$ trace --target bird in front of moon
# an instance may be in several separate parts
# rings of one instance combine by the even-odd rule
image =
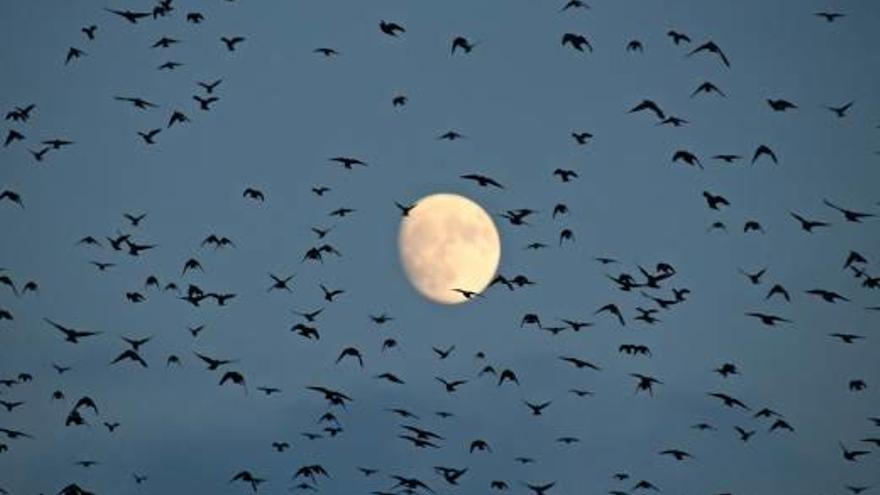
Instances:
[[[418,201],[413,209],[402,217],[399,235],[400,258],[408,278],[417,291],[431,301],[442,304],[457,304],[470,299],[462,293],[479,294],[489,285],[497,270],[501,255],[501,245],[499,233],[489,214],[477,203],[460,195],[444,193],[430,195]]]

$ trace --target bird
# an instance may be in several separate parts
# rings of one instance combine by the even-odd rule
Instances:
[[[172,114],[167,124],[167,128],[171,128],[175,123],[186,123],[190,121],[187,115],[180,111],[176,110]]]
[[[460,35],[453,38],[451,46],[451,54],[454,55],[458,49],[466,54],[468,54],[475,48],[476,44],[471,42],[465,37]]]
[[[104,263],[96,261],[90,261],[91,264],[97,267],[99,271],[105,271],[109,268],[110,268],[117,265],[116,264],[111,262],[112,263]]]
[[[850,344],[854,343],[855,341],[865,339],[865,337],[861,335],[856,334],[834,333],[830,334],[830,336],[840,339],[843,343]]]
[[[435,347],[432,347],[433,352],[437,355],[440,360],[447,359],[455,349],[455,345],[451,345],[446,350]]]
[[[362,356],[359,350],[353,347],[347,347],[342,350],[336,360],[336,365],[343,359],[347,357],[351,357],[356,358],[361,368],[364,368],[363,360]]]
[[[220,39],[224,44],[228,51],[232,52],[236,50],[236,46],[246,40],[246,38],[242,36],[226,37],[225,36],[220,38]]]
[[[528,489],[536,495],[544,495],[551,489],[556,485],[556,482],[546,483],[541,485],[525,483],[524,484]]]
[[[162,130],[161,128],[158,128],[143,132],[136,133],[143,139],[146,145],[151,145],[155,144],[155,138]]]
[[[771,425],[768,430],[768,432],[772,432],[778,430],[787,430],[790,432],[794,432],[794,428],[786,421],[784,419],[778,418]]]
[[[707,232],[710,232],[716,230],[720,230],[725,232],[726,234],[727,230],[727,227],[725,223],[721,221],[715,221],[707,228]]]
[[[88,26],[81,28],[81,32],[85,34],[88,40],[92,41],[95,40],[95,34],[98,26],[93,24]]]
[[[825,108],[835,114],[839,118],[844,118],[849,110],[853,105],[855,101],[851,101],[839,106],[826,106]]]
[[[500,189],[505,189],[502,185],[495,180],[489,177],[483,175],[475,174],[468,174],[459,176],[464,179],[469,180],[476,182],[479,186],[484,187],[492,186],[496,187]]]
[[[294,313],[305,318],[309,322],[314,322],[319,315],[324,311],[324,308],[320,308],[314,311],[306,312],[294,311]]]
[[[405,33],[406,31],[402,26],[394,22],[388,22],[381,20],[379,26],[381,31],[386,34],[393,37],[397,37],[400,33]]]
[[[721,155],[716,155],[711,158],[722,161],[726,163],[731,164],[738,160],[742,158],[740,155],[732,154],[719,154]]]
[[[731,396],[724,393],[716,392],[708,393],[709,397],[710,396],[721,400],[724,405],[731,408],[737,407],[741,408],[745,410],[750,410],[750,408],[737,398]]]
[[[203,82],[201,81],[197,82],[197,85],[204,89],[207,94],[213,94],[214,90],[223,82],[223,79],[218,79],[211,82]]]
[[[661,121],[656,125],[670,125],[673,127],[680,127],[684,125],[690,123],[687,120],[673,116],[669,116]]]
[[[176,39],[163,36],[152,45],[151,48],[168,48],[175,44],[180,43],[180,41]]]
[[[787,110],[796,109],[798,108],[796,104],[784,99],[766,99],[767,102],[771,109],[777,112],[783,112]]]
[[[793,212],[789,212],[791,216],[795,219],[800,223],[801,229],[811,234],[815,228],[822,227],[829,227],[832,225],[824,221],[812,220],[808,219],[798,214]]]
[[[578,174],[574,171],[565,169],[557,168],[553,173],[554,176],[558,176],[563,183],[570,182],[573,178],[577,178]]]
[[[21,401],[17,401],[9,402],[11,401],[0,400],[0,405],[1,405],[5,408],[7,412],[11,412],[16,408],[21,406],[25,404],[25,402]]]
[[[746,270],[739,269],[739,273],[745,275],[753,285],[757,285],[761,283],[761,279],[766,272],[766,267],[755,272],[751,273],[744,271]]]
[[[829,303],[834,303],[838,301],[843,301],[847,302],[850,300],[836,292],[828,290],[822,289],[814,289],[806,290],[805,293],[816,296]]]
[[[774,164],[778,164],[777,156],[771,148],[767,146],[762,144],[757,147],[754,153],[751,162],[754,165],[762,156],[766,156],[770,158]]]
[[[147,363],[145,362],[135,349],[127,349],[117,356],[110,364],[115,364],[125,360],[133,361],[139,364],[144,368],[148,367]]]
[[[291,331],[296,333],[306,339],[312,340],[320,340],[320,335],[317,328],[301,323],[297,323],[291,327]]]
[[[751,231],[757,231],[755,232],[765,233],[765,232],[762,226],[758,221],[753,220],[749,220],[744,223],[743,230],[744,233],[747,233]]]
[[[654,113],[659,120],[663,120],[666,118],[665,114],[659,106],[654,101],[650,100],[643,100],[638,104],[636,105],[627,112],[630,113],[635,113],[643,111],[650,111]]]
[[[775,326],[779,323],[791,323],[791,320],[778,316],[770,314],[758,312],[749,312],[745,314],[758,319],[766,326]]]
[[[638,379],[636,387],[636,394],[640,391],[647,391],[651,397],[653,395],[653,385],[658,384],[663,384],[663,382],[651,376],[635,373],[631,373],[630,376]]]
[[[838,12],[817,12],[812,15],[820,17],[827,21],[829,23],[831,23],[838,19],[846,16],[846,14]]]
[[[52,148],[51,148],[47,146],[43,148],[38,151],[33,150],[29,150],[29,151],[35,160],[35,161],[39,162],[43,161],[44,157]]]
[[[103,332],[93,331],[79,330],[62,325],[44,317],[44,320],[60,332],[65,335],[65,341],[75,344],[79,343],[81,339],[99,335]]]
[[[474,439],[470,444],[469,448],[469,452],[472,453],[476,450],[479,451],[492,452],[490,445],[485,440],[481,439]]]
[[[131,97],[115,96],[114,99],[118,101],[122,101],[130,103],[136,108],[143,110],[146,110],[152,108],[158,108],[159,105],[148,101],[139,97]]]
[[[336,209],[330,212],[329,215],[332,216],[344,217],[356,211],[356,210],[349,208],[344,207]]]
[[[257,201],[264,202],[265,200],[265,194],[261,190],[249,187],[244,190],[242,195],[243,197],[252,199]]]
[[[537,212],[535,210],[527,209],[518,209],[516,210],[509,210],[501,214],[501,217],[508,219],[511,225],[528,225],[528,223],[524,221],[525,218]]]
[[[219,385],[221,386],[228,382],[238,385],[242,386],[246,390],[246,385],[244,376],[240,372],[236,371],[226,371],[221,378]]]
[[[342,165],[346,169],[351,170],[356,165],[363,166],[367,166],[367,163],[359,159],[355,158],[341,156],[337,156],[329,159],[330,161],[338,163]]]
[[[594,137],[592,133],[586,132],[571,132],[571,136],[576,141],[578,145],[584,145],[588,144],[588,141]]]
[[[409,99],[406,95],[395,95],[392,99],[392,106],[397,107],[401,107],[406,105]]]
[[[724,53],[717,44],[710,40],[693,49],[688,55],[689,57],[702,52],[706,52],[714,54],[718,56],[723,64],[727,67],[730,67],[730,63],[728,59]]]
[[[334,298],[341,295],[345,293],[345,290],[341,289],[336,289],[332,290],[328,289],[323,285],[319,285],[324,295],[324,300],[328,302],[333,302]]]
[[[402,385],[406,383],[394,374],[389,372],[386,372],[381,374],[375,375],[375,378],[385,380],[391,383]]]
[[[519,380],[516,374],[513,370],[508,369],[504,369],[499,375],[499,380],[498,378],[497,386],[502,386],[506,380],[517,385],[519,385]]]
[[[562,356],[558,359],[567,362],[571,364],[578,369],[589,368],[593,370],[599,371],[601,368],[590,362],[578,358],[566,356]]]
[[[457,391],[458,387],[459,387],[469,382],[466,380],[459,380],[447,381],[446,379],[439,377],[434,377],[437,381],[444,385],[445,389],[448,393],[453,393]]]
[[[734,426],[735,429],[739,435],[741,441],[748,442],[749,440],[756,432],[755,430],[747,430],[739,426]]]
[[[680,161],[688,165],[694,166],[695,165],[702,169],[704,168],[698,157],[692,153],[686,150],[679,150],[674,153],[672,160],[673,163]]]
[[[339,51],[335,49],[327,47],[320,47],[313,50],[314,53],[320,54],[327,58],[340,55]]]
[[[285,290],[288,292],[292,292],[292,291],[288,284],[296,275],[291,275],[287,277],[280,277],[273,274],[269,272],[269,276],[273,281],[267,291],[280,290]]]
[[[574,241],[574,234],[572,230],[568,228],[560,230],[559,239],[559,245],[561,246],[564,241]]]
[[[437,137],[438,140],[443,140],[454,141],[459,139],[463,139],[465,136],[457,131],[451,130],[444,133]]]
[[[123,216],[130,223],[132,227],[136,227],[140,225],[140,222],[146,218],[147,214],[145,213],[140,214],[136,214],[124,213]]]
[[[734,364],[730,363],[724,363],[720,367],[713,370],[715,372],[719,374],[723,377],[726,378],[731,375],[735,375],[739,374],[738,368]]]
[[[870,454],[870,451],[858,450],[848,450],[842,442],[838,442],[841,449],[843,458],[850,462],[858,462],[859,458]]]
[[[212,357],[196,352],[194,353],[197,357],[207,364],[207,369],[210,371],[216,370],[223,366],[230,364],[236,363],[238,360],[212,358]]]
[[[571,330],[578,333],[581,329],[589,327],[593,325],[592,323],[588,322],[574,320],[564,319],[560,320],[572,329]]]
[[[7,136],[4,141],[4,147],[8,147],[12,143],[16,141],[20,141],[25,139],[24,135],[14,129],[10,129],[7,134]]]
[[[230,481],[230,483],[237,481],[248,483],[251,487],[253,492],[257,491],[260,484],[266,481],[265,479],[257,477],[249,471],[245,470],[237,473],[233,477]]]
[[[51,149],[56,150],[60,149],[63,147],[72,145],[74,142],[69,140],[61,139],[56,138],[56,139],[43,140],[41,143],[50,147]]]
[[[72,60],[80,58],[87,55],[87,53],[80,49],[75,47],[70,47],[66,55],[65,60],[65,65],[69,64]]]
[[[875,214],[855,211],[843,208],[831,202],[826,199],[823,199],[823,204],[833,209],[838,211],[843,214],[846,221],[854,223],[861,223],[862,219],[872,218],[876,216]]]
[[[578,34],[568,32],[570,33],[566,33],[562,36],[561,45],[563,46],[570,45],[574,49],[580,52],[584,52],[584,47],[586,47],[588,51],[593,52],[593,47],[585,36]]]
[[[660,455],[668,455],[674,458],[678,461],[681,461],[688,458],[693,458],[693,456],[687,452],[679,449],[667,449],[659,452]]]
[[[701,93],[712,94],[710,93],[715,93],[722,97],[726,97],[726,94],[717,87],[713,82],[705,81],[698,86],[691,94],[691,98],[692,98]]]
[[[213,245],[215,249],[219,249],[225,247],[235,247],[235,243],[229,238],[225,236],[219,236],[216,234],[209,234],[201,243],[202,246],[209,245]]]
[[[212,96],[205,98],[194,94],[193,98],[199,105],[200,109],[204,111],[210,111],[210,105],[218,101],[220,97]]]
[[[685,34],[672,30],[667,31],[667,36],[670,37],[675,45],[679,45],[683,43],[690,43],[691,41],[690,37]]]
[[[134,12],[127,10],[122,11],[105,8],[104,10],[111,13],[121,17],[132,24],[137,24],[138,21],[142,19],[150,16],[150,14],[145,12]]]
[[[730,206],[730,202],[724,197],[720,195],[715,195],[707,191],[703,191],[702,195],[706,201],[709,208],[715,210],[719,210],[721,206]]]

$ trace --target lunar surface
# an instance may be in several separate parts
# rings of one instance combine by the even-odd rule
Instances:
[[[399,235],[399,248],[401,260],[408,278],[415,288],[431,301],[443,304],[458,304],[468,299],[453,289],[460,289],[480,293],[488,286],[495,274],[499,264],[501,252],[499,233],[490,215],[473,200],[454,194],[433,194],[418,201],[413,209],[402,220]]]

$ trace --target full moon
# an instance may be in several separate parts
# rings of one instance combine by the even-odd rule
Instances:
[[[489,214],[474,201],[459,195],[442,193],[430,195],[420,200],[402,219],[399,234],[399,248],[401,260],[409,280],[420,293],[432,301],[443,304],[458,304],[468,299],[452,289],[459,289],[480,293],[489,285],[499,265],[501,250],[499,233]]]

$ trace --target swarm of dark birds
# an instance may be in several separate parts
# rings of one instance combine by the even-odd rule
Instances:
[[[218,481],[204,492],[279,493],[290,490],[356,493],[333,482],[357,475],[360,493],[391,494],[523,492],[538,495],[587,491],[544,475],[536,458],[507,450],[505,438],[485,438],[454,411],[460,396],[475,388],[508,394],[521,429],[598,395],[581,384],[593,374],[609,374],[650,413],[667,392],[688,403],[694,414],[678,419],[690,432],[662,431],[663,445],[628,445],[656,456],[659,462],[694,465],[724,449],[750,448],[761,441],[768,448],[783,435],[796,436],[806,425],[747,396],[734,381],[751,375],[730,359],[698,372],[716,378],[717,388],[685,391],[656,362],[675,337],[646,338],[689,307],[693,297],[711,298],[711,288],[689,286],[687,265],[656,258],[642,264],[597,254],[582,259],[602,272],[594,282],[608,289],[609,299],[575,308],[565,315],[524,306],[499,322],[543,342],[559,336],[577,338],[596,332],[620,332],[619,344],[602,350],[571,343],[551,364],[556,383],[530,384],[531,367],[491,360],[488,352],[463,342],[413,350],[408,359],[430,362],[419,382],[443,399],[444,409],[429,413],[392,403],[370,413],[394,422],[397,434],[385,440],[406,447],[412,456],[402,467],[374,465],[371,450],[383,446],[341,443],[356,432],[355,416],[366,413],[362,398],[380,381],[387,398],[419,378],[389,369],[386,357],[406,350],[406,336],[384,331],[402,322],[384,310],[363,316],[364,325],[377,328],[374,350],[350,344],[335,350],[328,364],[369,378],[369,387],[313,370],[301,370],[311,382],[297,390],[250,371],[255,365],[237,358],[237,350],[210,347],[211,325],[178,323],[192,346],[153,351],[162,334],[97,328],[52,310],[51,297],[37,314],[29,299],[44,298],[39,283],[9,265],[0,269],[0,330],[51,334],[60,342],[58,354],[34,363],[33,370],[11,370],[0,361],[0,466],[36,442],[49,449],[45,432],[20,429],[17,424],[26,414],[43,415],[79,435],[81,450],[69,453],[84,474],[77,479],[59,479],[47,471],[38,476],[0,468],[0,494],[14,493],[2,483],[42,487],[53,494],[80,495],[99,493],[96,471],[116,465],[134,488],[159,483],[166,473],[139,468],[124,442],[107,451],[89,449],[89,435],[123,436],[140,425],[116,414],[114,398],[67,386],[66,378],[78,368],[76,349],[104,340],[114,348],[106,357],[107,375],[166,372],[168,388],[187,384],[175,376],[191,371],[211,387],[235,390],[239,401],[266,401],[285,396],[323,406],[318,418],[289,417],[305,425],[300,438],[247,439],[264,443],[265,455],[289,455],[289,471],[277,472],[259,458],[239,458],[231,446],[228,454],[238,467],[209,474]],[[136,307],[164,299],[201,315],[245,305],[245,300],[311,293],[321,304],[289,312],[290,324],[280,331],[309,350],[326,345],[326,334],[340,331],[324,324],[353,294],[340,276],[307,287],[297,273],[310,267],[330,272],[357,246],[339,246],[333,234],[364,212],[344,204],[310,213],[322,224],[301,235],[309,241],[293,256],[295,268],[265,272],[250,286],[230,287],[204,273],[224,270],[215,254],[234,252],[251,241],[218,228],[183,246],[149,236],[150,214],[142,211],[120,212],[119,223],[101,232],[84,233],[70,242],[97,277],[125,271],[125,287],[118,299]],[[789,304],[795,299],[817,305],[845,305],[852,311],[879,311],[880,307],[869,299],[880,286],[880,271],[864,252],[841,247],[841,258],[828,262],[844,274],[837,283],[800,286],[777,279],[772,266],[730,267],[728,285],[755,294],[755,306],[736,309],[744,332],[795,332],[809,324]],[[59,54],[59,65],[69,68],[98,58],[105,25],[118,22],[157,34],[146,50],[170,54],[189,40],[164,34],[175,22],[212,39],[218,54],[246,57],[254,33],[203,33],[216,11],[205,2],[162,0],[147,8],[109,7],[93,12],[97,21],[81,27],[80,36]],[[236,92],[222,77],[192,80],[187,107],[174,108],[143,95],[122,92],[104,96],[115,105],[144,117],[144,127],[130,130],[132,147],[160,147],[166,135],[206,118]],[[47,134],[32,127],[49,108],[27,101],[11,105],[5,114],[4,154],[18,149],[35,164],[53,163],[78,144],[74,136]],[[797,166],[786,161],[784,145],[756,142],[736,152],[706,153],[682,144],[660,162],[694,175],[745,164],[757,169]],[[847,225],[871,224],[878,212],[871,207],[850,206],[844,198],[817,198],[813,205],[779,206],[777,227],[812,236]],[[704,204],[712,216],[705,235],[768,235],[773,219],[749,217],[748,198],[729,197],[718,181],[694,189],[694,204]],[[875,459],[880,447],[880,410],[863,423],[864,436],[810,448],[832,451],[846,465],[874,464],[862,470],[851,469],[840,488],[856,495],[871,489],[878,476]],[[470,304],[553,288],[538,267],[528,274],[506,267],[486,288],[448,287]],[[737,68],[736,47],[676,29],[660,33],[684,61],[702,59],[725,72]],[[589,490],[618,495],[685,490],[679,472],[647,481],[631,465],[589,483]],[[855,101],[807,103],[771,94],[753,101],[772,113],[797,115],[813,109],[843,120],[859,107]],[[504,227],[523,232],[537,224],[565,221],[572,209],[559,201],[545,209],[512,207],[496,214]],[[635,99],[619,111],[630,119],[649,119],[658,126],[681,127],[691,124],[657,99]],[[522,193],[524,185],[477,170],[449,176],[472,194]],[[560,29],[557,39],[546,40],[553,48],[587,61],[600,51],[615,49],[581,31]],[[26,181],[14,187],[0,186],[2,215],[28,215],[31,204],[62,199],[30,197]],[[560,226],[553,239],[538,239],[519,247],[529,252],[576,249],[582,237],[571,226]],[[496,42],[453,32],[446,41],[446,57],[473,57]],[[374,157],[342,155],[327,157],[323,166],[348,174],[375,174]],[[682,94],[696,106],[714,98],[734,98],[721,83],[698,79]],[[180,263],[172,267],[148,266],[158,274],[136,279],[127,268],[147,262],[156,250],[178,250]],[[242,208],[258,208],[275,200],[265,186],[244,183],[234,195]],[[400,44],[417,31],[401,20],[375,19],[375,35]],[[870,331],[833,327],[822,334],[830,346],[864,346]],[[560,430],[550,441],[559,449],[578,453],[589,464],[591,439]],[[562,191],[576,191],[584,170],[552,166],[546,173]],[[840,376],[839,388],[852,396],[867,397],[878,376]],[[330,445],[316,460],[303,453],[309,443],[335,443],[363,464],[338,463]],[[585,150],[602,138],[601,129],[573,129],[566,139]],[[599,12],[581,0],[548,7],[548,16]],[[631,57],[650,56],[653,45],[632,37],[617,48]],[[18,399],[21,390],[44,385],[53,388],[43,405]],[[418,202],[389,201],[387,215],[396,220],[418,211]],[[845,12],[805,12],[803,22],[846,23]],[[321,45],[307,50],[320,58],[346,57],[345,50]],[[477,139],[451,128],[434,135],[440,142]],[[334,184],[305,187],[303,194],[333,195]],[[409,97],[398,91],[389,102],[397,110],[409,105]],[[449,364],[466,351],[474,354],[471,364],[456,368]],[[172,72],[188,63],[169,59],[155,69]],[[720,437],[711,449],[693,439],[705,434]],[[140,400],[154,402],[153,391],[143,390]],[[511,465],[524,475],[510,478]],[[483,455],[505,460],[483,463]],[[485,408],[500,407],[487,397]]]

